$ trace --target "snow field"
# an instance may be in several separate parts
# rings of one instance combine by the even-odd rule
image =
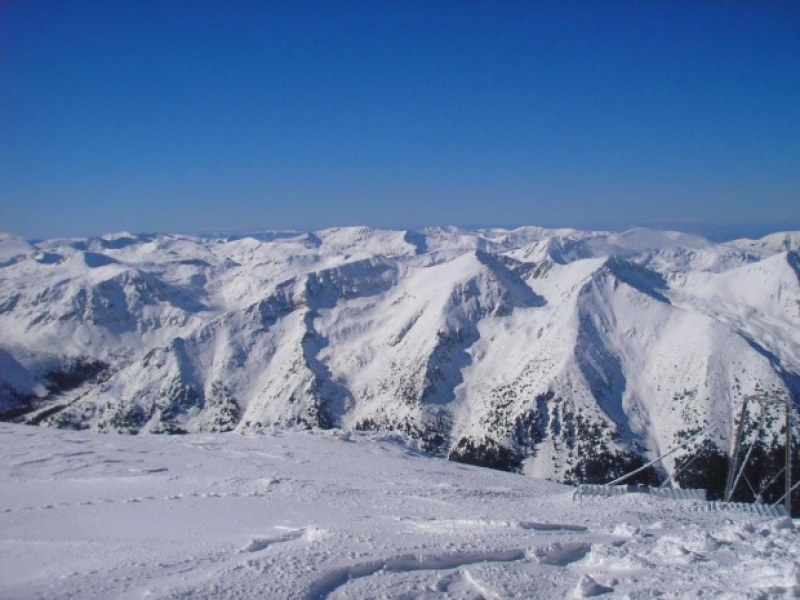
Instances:
[[[793,521],[707,511],[701,502],[663,500],[641,495],[572,500],[572,487],[450,462],[417,453],[390,435],[267,430],[263,435],[219,434],[127,437],[0,423],[0,598],[455,598],[459,599],[601,597],[630,598],[755,598],[796,597],[800,592],[800,545]]]

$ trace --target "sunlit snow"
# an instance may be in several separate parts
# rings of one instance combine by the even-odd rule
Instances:
[[[800,540],[790,519],[764,519],[731,511],[711,512],[701,502],[658,499],[643,495],[573,500],[573,487],[455,463],[420,454],[387,436],[273,431],[252,437],[233,433],[127,437],[0,424],[0,598],[380,598],[578,598],[606,593],[620,598],[741,598],[796,597],[800,592]]]

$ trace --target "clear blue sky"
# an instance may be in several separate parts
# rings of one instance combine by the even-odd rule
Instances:
[[[91,234],[117,230],[186,232],[270,228],[310,229],[351,223],[400,228],[436,224],[513,226],[527,224],[620,228],[635,225],[760,234],[770,229],[800,228],[800,5],[796,2],[559,2],[457,1],[316,2],[7,0],[0,2],[0,229],[32,237]]]

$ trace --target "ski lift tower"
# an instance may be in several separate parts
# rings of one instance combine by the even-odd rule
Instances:
[[[800,483],[793,485],[791,480],[792,470],[792,398],[790,394],[785,394],[765,396],[745,396],[736,430],[732,451],[731,462],[725,489],[724,501],[729,502],[742,476],[755,446],[757,436],[750,445],[740,465],[738,459],[741,454],[745,420],[749,417],[747,410],[751,402],[759,403],[761,410],[760,419],[763,420],[766,410],[770,407],[783,404],[785,415],[785,467],[760,491],[764,491],[783,471],[785,483],[785,494],[772,506],[779,505],[783,500],[787,515],[791,515],[791,495]]]

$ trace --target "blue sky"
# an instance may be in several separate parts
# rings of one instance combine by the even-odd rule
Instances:
[[[722,236],[729,233],[759,235],[774,229],[800,228],[800,6],[795,2],[321,2],[23,1],[0,2],[0,229],[31,237],[93,234],[119,230],[188,232],[272,228],[308,229],[356,224],[401,228],[435,224],[516,226],[523,225],[624,228],[632,225],[675,227]]]

